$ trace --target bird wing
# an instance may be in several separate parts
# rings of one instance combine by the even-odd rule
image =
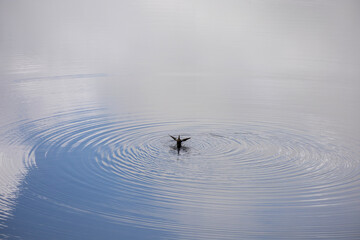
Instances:
[[[176,141],[177,139],[174,137],[170,135],[169,135],[172,139]]]
[[[190,136],[189,138],[185,138],[180,141],[186,141],[190,139]]]

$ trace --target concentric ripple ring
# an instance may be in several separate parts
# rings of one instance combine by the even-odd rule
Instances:
[[[49,205],[61,207],[62,211],[73,211],[79,214],[90,215],[112,224],[132,225],[150,229],[175,232],[188,238],[199,229],[206,229],[210,234],[201,235],[214,238],[221,236],[231,238],[247,230],[231,224],[218,224],[202,225],[201,221],[185,220],[178,216],[200,216],[210,208],[219,219],[241,219],[241,213],[253,208],[262,209],[258,216],[269,210],[269,206],[281,209],[292,208],[305,212],[318,207],[338,206],[353,206],[359,198],[360,171],[358,153],[339,145],[332,139],[325,137],[313,136],[305,132],[268,123],[255,123],[219,122],[206,120],[172,121],[159,121],[140,119],[130,116],[123,118],[102,114],[102,110],[93,109],[60,114],[52,117],[27,122],[23,120],[1,140],[26,147],[27,154],[22,158],[30,172],[36,172],[36,176],[30,175],[24,177],[30,182],[28,198],[40,199]],[[186,136],[192,137],[177,154],[175,143],[167,134]],[[42,214],[42,209],[32,205],[28,205],[31,213]],[[268,234],[271,230],[264,228],[264,235]],[[31,199],[27,199],[24,204],[32,204]],[[11,162],[5,162],[9,168]],[[21,135],[16,131],[23,131]]]

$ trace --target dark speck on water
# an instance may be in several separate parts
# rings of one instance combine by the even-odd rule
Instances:
[[[182,148],[182,142],[184,142],[190,139],[190,137],[187,138],[183,138],[181,139],[179,134],[178,138],[176,138],[170,135],[171,138],[176,141],[176,144],[178,155],[179,153]]]

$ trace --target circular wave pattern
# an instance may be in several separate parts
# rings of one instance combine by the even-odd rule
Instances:
[[[48,211],[72,211],[82,215],[92,216],[113,224],[134,225],[145,228],[173,233],[189,238],[197,234],[199,238],[233,238],[240,235],[259,237],[255,233],[256,229],[261,228],[265,237],[272,233],[271,226],[261,222],[272,216],[270,209],[276,209],[287,217],[277,219],[279,224],[289,225],[286,209],[292,209],[291,213],[298,213],[303,220],[311,219],[314,210],[324,214],[315,219],[317,220],[338,214],[341,207],[347,211],[359,201],[360,174],[359,153],[338,145],[331,139],[324,137],[316,137],[293,129],[276,127],[266,123],[248,124],[204,121],[158,122],[135,118],[117,120],[108,116],[99,114],[98,110],[71,112],[31,122],[23,122],[19,128],[26,137],[25,139],[9,139],[13,144],[20,141],[22,145],[32,145],[29,156],[24,161],[35,161],[35,173],[27,179],[31,183],[24,204],[40,199],[50,205]],[[174,142],[167,134],[191,137],[178,154]],[[329,227],[310,220],[309,224],[320,234]],[[31,212],[39,214],[44,210],[31,206],[23,206],[30,208]],[[358,234],[356,229],[349,226],[347,234],[351,236]],[[300,225],[298,238],[304,237],[304,230]],[[65,221],[70,215],[63,214],[59,218]],[[246,223],[250,214],[253,224]],[[326,234],[335,236],[335,231]],[[315,233],[307,230],[309,236]]]

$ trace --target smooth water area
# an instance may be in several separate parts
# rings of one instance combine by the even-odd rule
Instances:
[[[191,1],[139,1],[68,2],[64,1],[40,2],[13,1],[0,3],[0,109],[0,237],[6,239],[360,239],[360,108],[359,32],[360,6],[356,1]],[[191,137],[179,152],[169,135]]]

